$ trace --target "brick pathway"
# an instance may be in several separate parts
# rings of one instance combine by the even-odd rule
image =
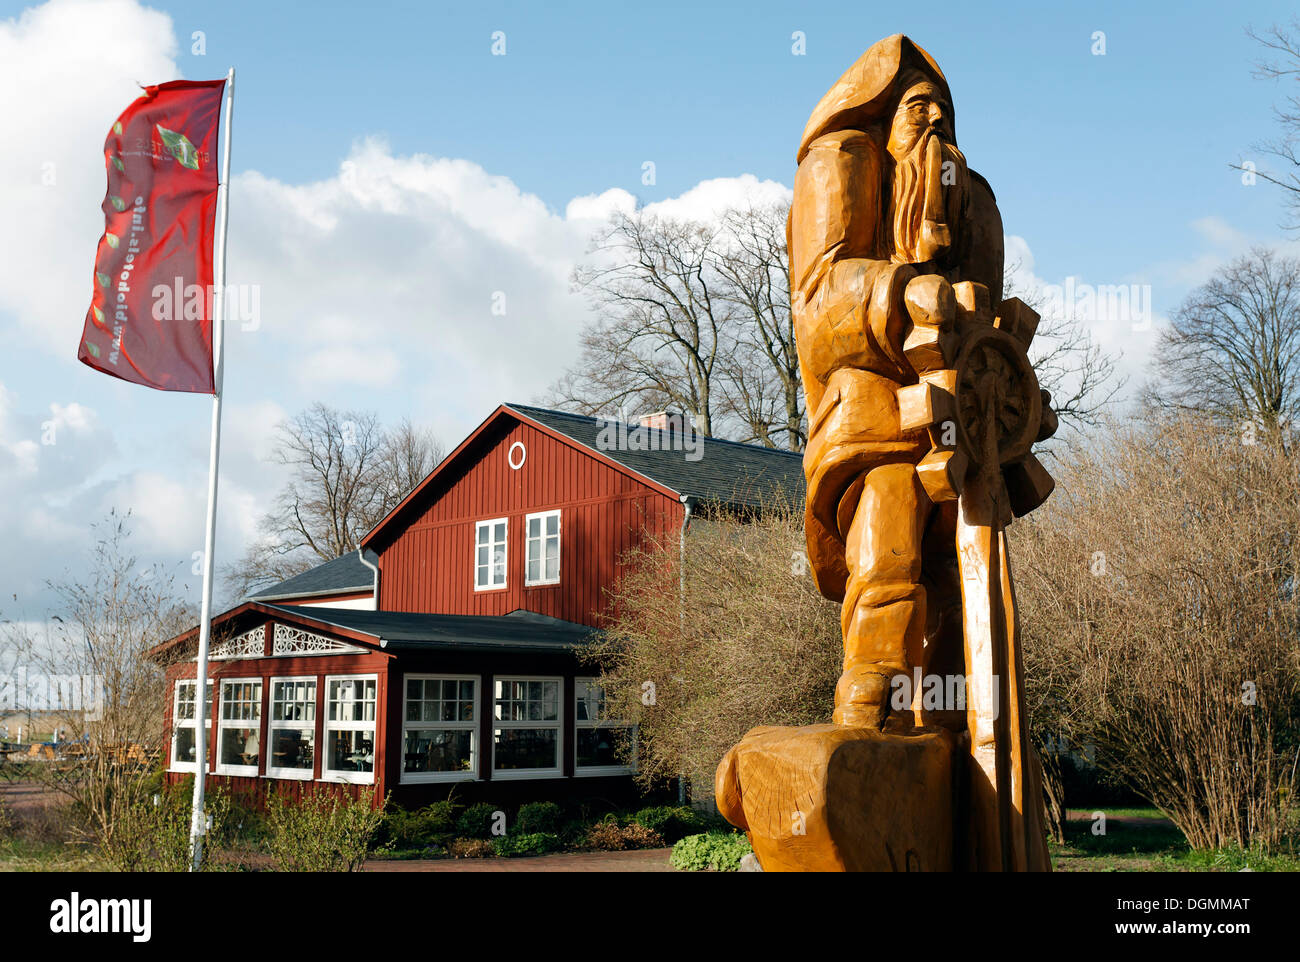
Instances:
[[[620,852],[566,853],[535,857],[507,858],[410,860],[370,860],[365,865],[366,872],[670,872],[675,871],[669,864],[670,848]]]

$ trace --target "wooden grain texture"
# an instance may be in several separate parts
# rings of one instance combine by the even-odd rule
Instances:
[[[1003,300],[1002,222],[992,191],[957,147],[952,91],[934,59],[908,38],[897,34],[875,44],[840,78],[813,111],[800,142],[789,228],[791,304],[811,429],[805,455],[807,552],[820,592],[841,604],[845,665],[836,689],[833,726],[753,730],[724,760],[717,775],[719,807],[733,823],[747,828],[763,866],[809,869],[908,868],[913,863],[880,854],[919,851],[942,836],[961,848],[946,862],[929,853],[918,867],[996,870],[1047,870],[1037,766],[1028,736],[1017,618],[1002,527],[1046,499],[1052,483],[1030,449],[1056,426],[1026,353],[1039,317],[1018,299]],[[963,664],[966,704],[930,714],[920,700],[891,709],[889,697],[898,679]],[[792,835],[782,827],[793,806],[804,804],[818,812],[817,831]],[[920,748],[940,738],[931,722],[959,733],[964,753],[928,754]],[[916,806],[918,821],[900,825],[891,814],[899,803]],[[829,812],[855,811],[835,832]],[[960,611],[960,619],[929,614]]]

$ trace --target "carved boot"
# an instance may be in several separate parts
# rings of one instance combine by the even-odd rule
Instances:
[[[891,702],[895,697],[894,676],[908,676],[913,659],[918,661],[924,638],[926,591],[920,584],[876,585],[856,593],[852,609],[845,612],[844,623],[845,669],[837,684],[833,720],[835,724],[882,729],[892,712]],[[905,698],[897,713],[900,721],[910,722],[911,698]]]
[[[846,668],[836,685],[835,706],[832,718],[833,724],[858,728],[882,729],[889,715],[890,682],[894,673],[876,666],[857,665]]]

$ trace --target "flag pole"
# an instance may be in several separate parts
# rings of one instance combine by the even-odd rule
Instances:
[[[214,260],[214,279],[212,333],[214,388],[211,427],[211,439],[199,640],[197,659],[195,731],[196,763],[190,834],[191,871],[199,871],[202,863],[202,837],[206,831],[204,804],[207,763],[208,735],[205,722],[208,709],[207,689],[213,583],[224,358],[225,262],[228,218],[231,138],[235,71],[232,66],[228,72],[225,94],[225,113],[222,166],[218,202],[218,219]]]

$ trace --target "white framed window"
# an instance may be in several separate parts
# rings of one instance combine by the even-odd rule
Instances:
[[[478,729],[479,677],[467,675],[406,674],[404,681],[403,730],[403,764],[401,782],[407,783],[444,782],[476,779],[478,770]]]
[[[525,520],[526,528],[525,585],[546,585],[560,583],[560,510],[528,514]]]
[[[325,752],[323,757],[322,780],[368,784],[374,782],[375,752],[375,731],[377,703],[377,675],[348,675],[344,676],[327,676],[325,680],[327,705],[324,723]]]
[[[476,523],[475,564],[475,590],[492,590],[506,587],[508,519],[500,518]]]
[[[268,730],[269,752],[266,769],[267,776],[288,779],[312,779],[316,753],[317,679],[312,676],[270,678],[270,696]]]
[[[636,769],[629,763],[635,743],[635,726],[627,722],[607,717],[604,688],[593,678],[576,678],[575,683],[575,776],[628,774]]]
[[[228,775],[257,776],[261,757],[260,734],[262,683],[261,678],[221,679],[216,773]]]
[[[196,772],[197,749],[196,728],[197,703],[196,699],[197,679],[181,679],[176,681],[174,688],[172,739],[169,770]],[[212,702],[213,682],[210,678],[207,682],[207,710],[205,714],[205,730],[210,731],[212,723]]]
[[[561,727],[560,705],[563,680],[558,677],[502,677],[494,679],[493,755],[493,779],[556,777],[561,776],[560,759]]]

